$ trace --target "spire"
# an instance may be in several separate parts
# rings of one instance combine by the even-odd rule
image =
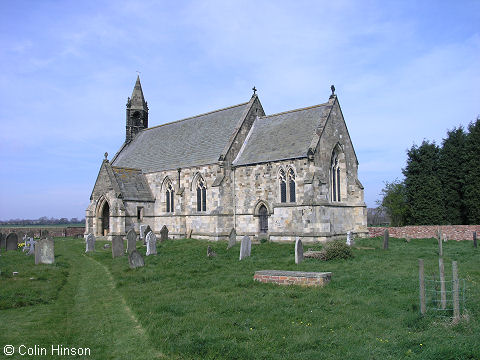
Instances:
[[[141,109],[146,110],[148,109],[147,102],[145,101],[142,89],[140,80],[139,75],[137,75],[137,79],[133,90],[130,102],[131,108],[132,109]]]

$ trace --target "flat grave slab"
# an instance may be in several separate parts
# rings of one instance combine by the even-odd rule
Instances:
[[[273,270],[261,270],[255,272],[253,280],[266,283],[274,283],[282,285],[292,285],[315,286],[323,286],[331,280],[332,272],[305,272],[295,271]]]

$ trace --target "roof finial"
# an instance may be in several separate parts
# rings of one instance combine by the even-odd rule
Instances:
[[[138,78],[141,72],[137,70],[138,71],[136,71]]]
[[[255,85],[252,89],[253,91],[253,95],[255,95],[257,90],[255,87]]]
[[[108,152],[105,152],[104,156],[105,158],[106,161],[108,157]]]
[[[335,86],[333,85],[331,85],[332,96],[335,95]]]

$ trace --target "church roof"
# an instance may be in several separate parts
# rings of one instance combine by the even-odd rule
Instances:
[[[140,170],[134,169],[124,168],[112,166],[112,170],[124,200],[139,201],[155,201],[151,193],[144,174]]]
[[[331,102],[314,106],[280,113],[257,118],[254,123],[252,128],[236,159],[232,163],[236,166],[289,159],[307,157],[307,153],[314,137],[320,134],[325,124],[332,105]]]
[[[139,132],[131,142],[123,146],[112,161],[112,166],[140,169],[145,172],[153,172],[216,163],[224,150],[229,144],[232,135],[238,129],[238,125],[246,115],[252,103],[252,100],[248,102],[173,122],[146,129]]]

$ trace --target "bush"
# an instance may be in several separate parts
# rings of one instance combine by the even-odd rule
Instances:
[[[342,241],[336,241],[330,242],[325,245],[320,252],[319,258],[325,261],[336,259],[346,259],[353,258],[353,254],[351,248]]]

